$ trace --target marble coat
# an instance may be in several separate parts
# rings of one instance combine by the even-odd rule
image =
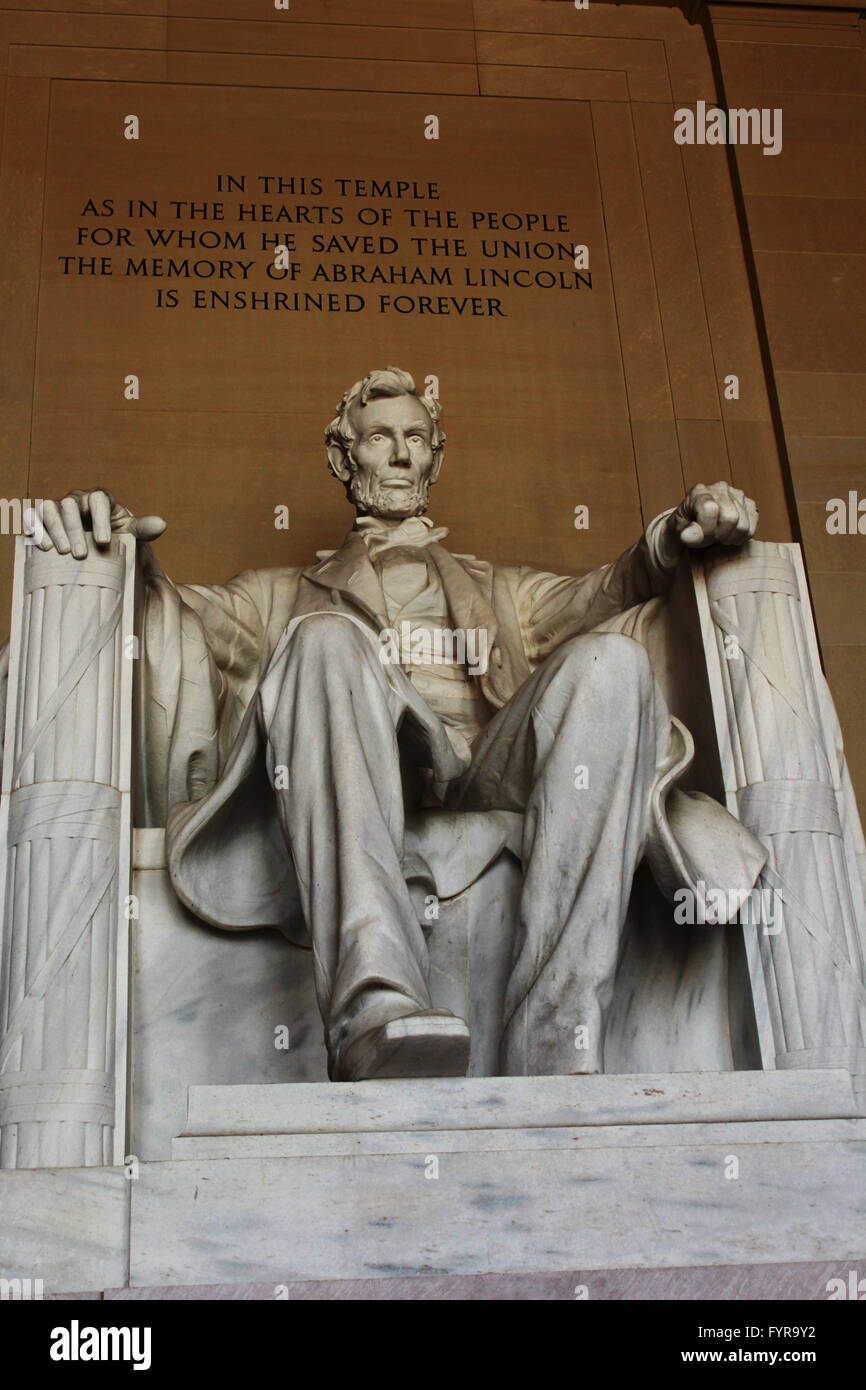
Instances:
[[[145,734],[144,777],[137,824],[166,825],[169,869],[177,895],[203,920],[231,930],[274,925],[299,944],[307,944],[292,865],[277,822],[274,793],[268,779],[255,696],[289,624],[315,612],[339,612],[378,633],[389,625],[380,582],[359,532],[351,531],[337,551],[325,553],[310,567],[245,572],[224,586],[175,585],[161,570],[148,546],[141,549],[145,584],[141,694]],[[518,566],[496,566],[431,543],[427,550],[440,576],[454,627],[488,630],[489,668],[476,677],[493,714],[564,640],[595,630],[618,631],[639,637],[642,606],[666,593],[672,576],[657,560],[652,528],[615,562],[581,578],[553,575]],[[672,720],[670,754],[650,797],[652,830],[646,856],[658,884],[669,897],[679,886],[751,889],[766,860],[766,849],[718,803],[698,793],[682,793],[676,785],[694,756],[691,735],[678,720]],[[465,882],[454,883],[442,834],[426,833],[423,816],[408,821],[404,863],[425,866],[441,897],[463,890],[510,843],[514,849],[514,815],[491,812],[472,816],[474,850]],[[424,761],[442,783],[458,776],[463,768],[441,725],[418,696],[411,714]]]

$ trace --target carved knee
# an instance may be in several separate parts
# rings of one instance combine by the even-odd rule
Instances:
[[[552,659],[558,666],[557,673],[581,683],[592,681],[611,697],[620,697],[628,690],[646,687],[653,679],[651,663],[644,647],[632,638],[619,633],[590,633],[572,639],[564,644]]]
[[[303,618],[298,624],[291,637],[291,647],[302,649],[305,655],[313,651],[330,661],[349,661],[354,664],[362,656],[376,653],[375,634],[363,630],[359,624],[344,615],[325,613],[315,613]]]

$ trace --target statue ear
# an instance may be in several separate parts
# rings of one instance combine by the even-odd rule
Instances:
[[[434,461],[429,476],[429,484],[432,486],[436,482],[441,471],[442,465],[444,461],[444,445],[440,443],[434,451]]]
[[[341,481],[345,483],[351,478],[352,472],[347,451],[339,442],[330,442],[327,450],[329,466],[333,474]]]

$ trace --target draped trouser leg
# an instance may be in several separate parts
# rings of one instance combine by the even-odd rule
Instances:
[[[279,821],[295,867],[303,911],[313,944],[315,982],[331,1064],[356,1031],[429,1007],[427,947],[401,871],[404,813],[398,730],[407,708],[401,671],[388,678],[375,641],[352,621],[324,613],[303,619],[275,658],[260,691],[260,719],[266,736],[268,768],[276,793]]]
[[[500,710],[474,747],[472,765],[453,790],[451,804],[467,809],[507,809],[524,811],[522,854],[524,877],[513,965],[506,994],[501,1063],[504,1074],[560,1074],[603,1070],[604,1032],[634,872],[645,846],[650,820],[650,792],[668,745],[671,720],[643,647],[619,634],[589,634],[564,643]]]

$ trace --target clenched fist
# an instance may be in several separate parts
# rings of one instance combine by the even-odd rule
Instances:
[[[700,549],[716,543],[734,546],[742,545],[753,536],[757,526],[758,511],[755,503],[740,490],[723,481],[710,485],[698,484],[692,487],[677,509],[668,516],[662,542],[667,558],[674,562],[684,549]]]
[[[85,529],[91,529],[94,541],[99,546],[108,545],[113,533],[128,533],[143,541],[154,540],[166,530],[166,522],[158,516],[136,517],[116,500],[111,492],[102,487],[87,491],[74,489],[59,501],[47,500],[42,503],[36,517],[31,516],[26,527],[38,546],[45,551],[55,548],[60,554],[70,554],[78,560],[87,556]]]

